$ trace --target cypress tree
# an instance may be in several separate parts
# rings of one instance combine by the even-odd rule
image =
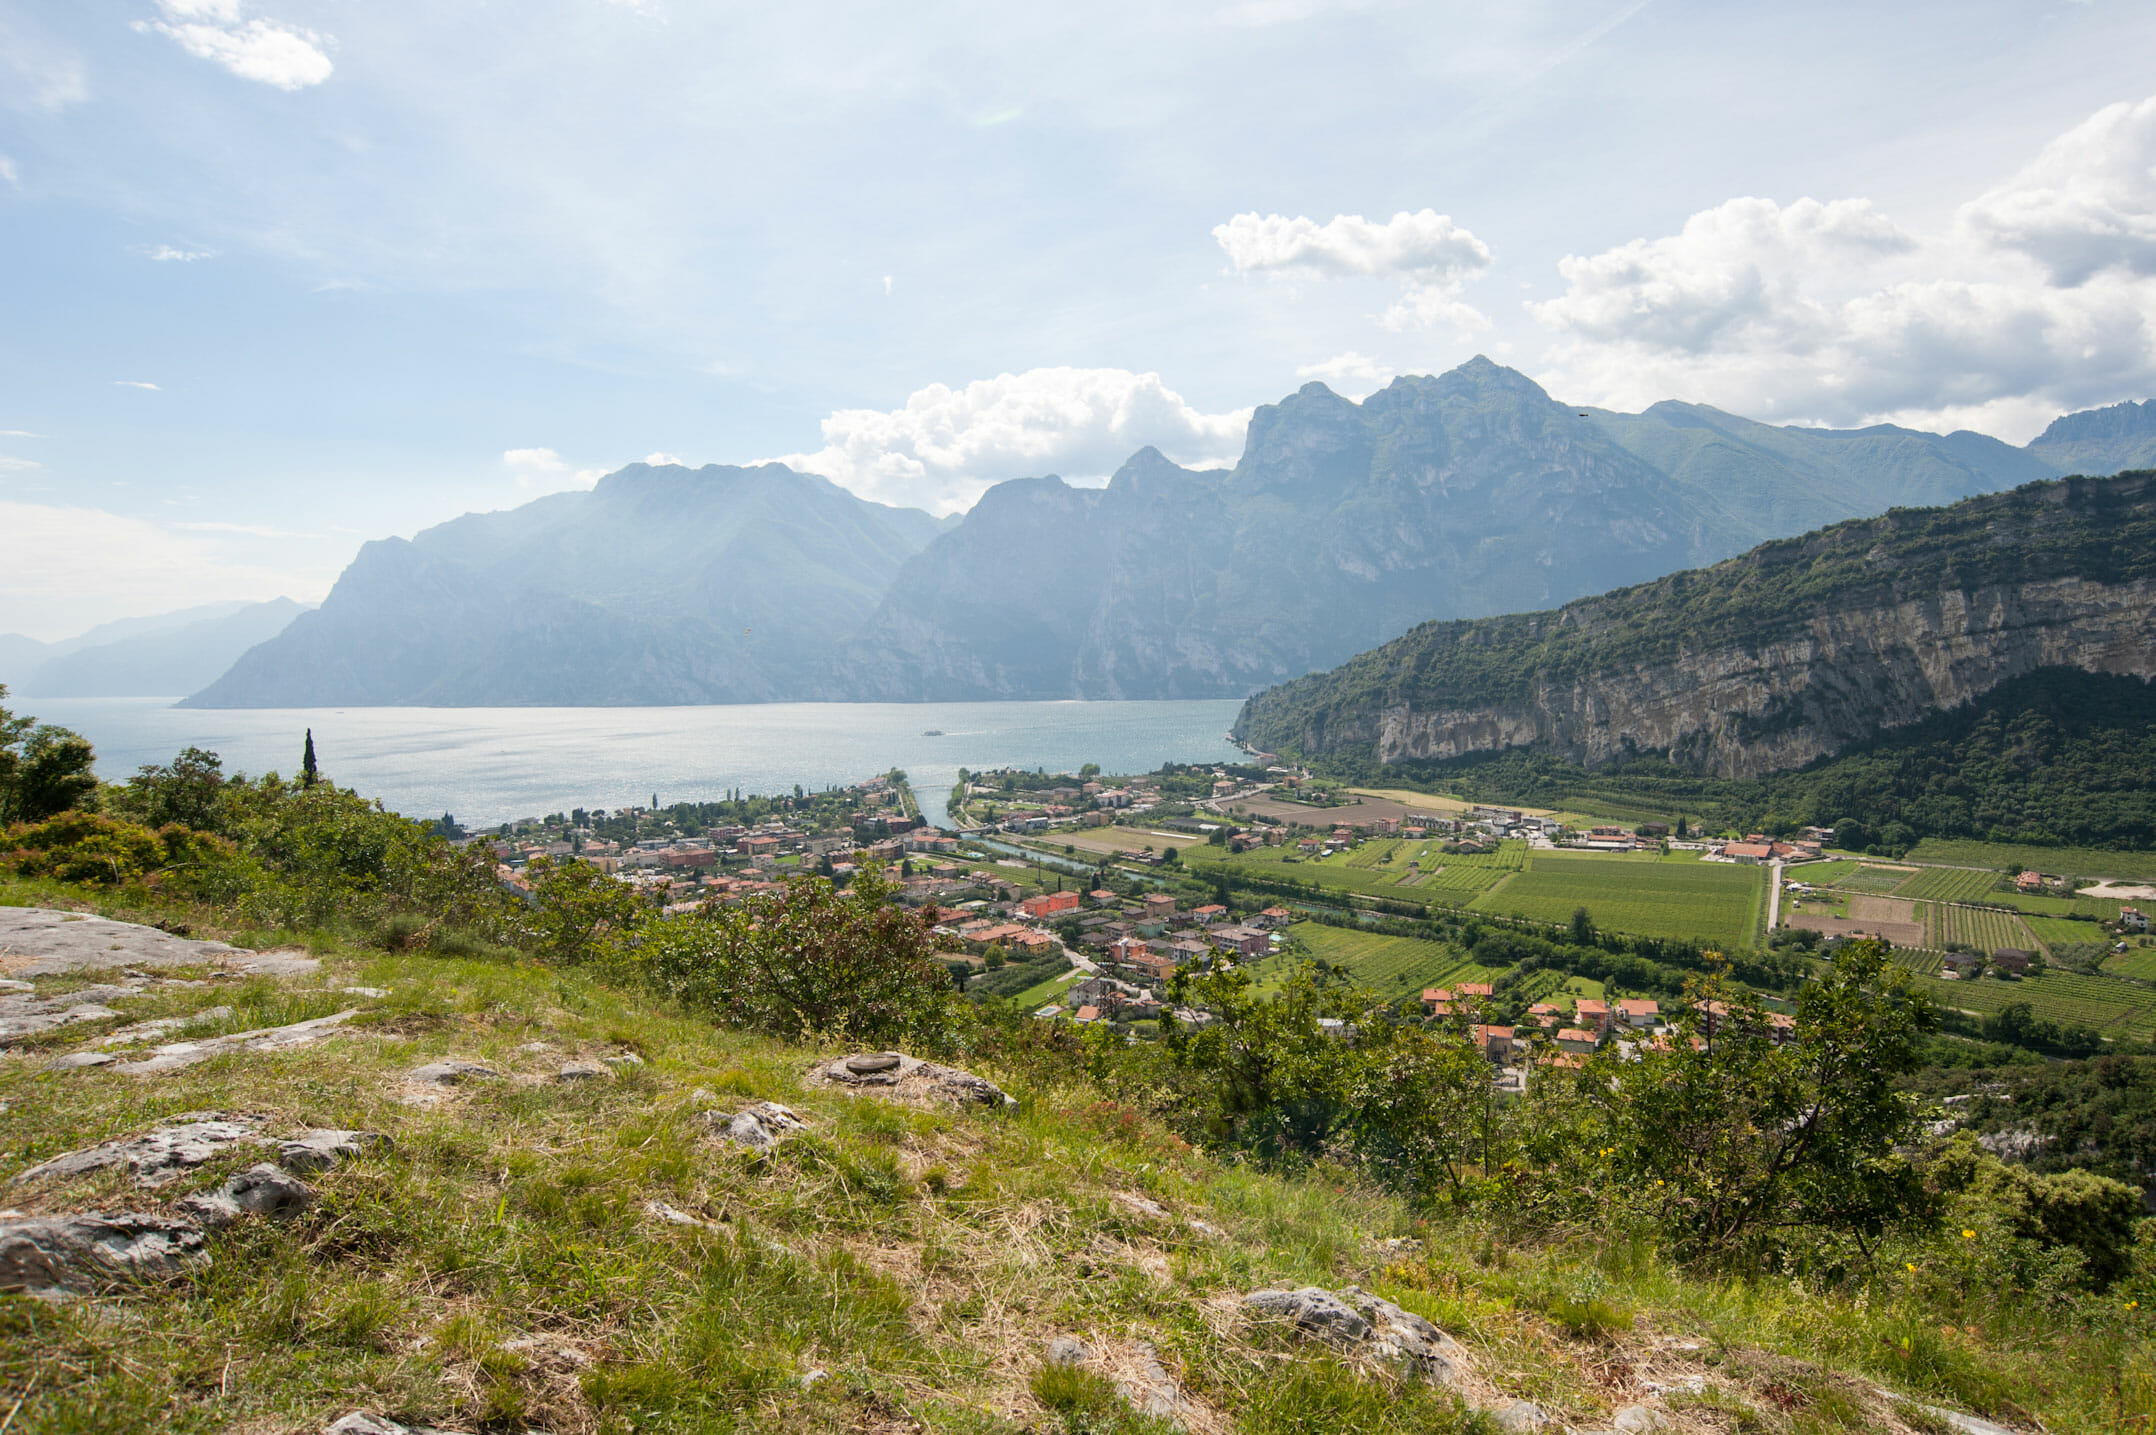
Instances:
[[[311,788],[319,779],[319,771],[310,726],[306,733],[301,772],[302,786]]]

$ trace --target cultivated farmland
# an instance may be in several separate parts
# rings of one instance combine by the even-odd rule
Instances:
[[[2142,948],[2136,947],[2126,953],[2108,958],[2102,965],[2102,970],[2106,975],[2156,982],[2156,948]]]
[[[2027,1002],[2036,1016],[2063,1023],[2085,1024],[2112,1038],[2146,1039],[2156,1028],[2156,988],[2107,976],[2049,970],[2023,981],[2004,982],[1989,978],[1951,982],[1938,979],[1918,980],[1937,1004],[1988,1016],[2015,1002]]]
[[[1542,851],[1530,854],[1528,868],[1474,900],[1471,909],[1561,924],[1569,921],[1575,909],[1584,905],[1597,926],[1638,935],[1695,939],[1732,946],[1752,946],[1761,916],[1766,869],[1717,863],[1625,860]]]
[[[2010,868],[2084,877],[2111,877],[2135,879],[2156,879],[2156,852],[2122,852],[2097,849],[2035,847],[1947,839],[1927,838],[1907,855],[1911,862],[2000,869]]]
[[[2000,875],[1994,871],[1954,868],[1927,868],[1910,876],[1894,889],[1895,895],[1910,898],[1956,901],[1982,900],[1994,893]]]
[[[2022,920],[2017,914],[1941,903],[1937,905],[1939,937],[1942,942],[1963,944],[1988,954],[2002,947],[2031,948],[2035,943]]]
[[[1908,870],[1864,865],[1835,881],[1834,885],[1844,890],[1878,894],[1891,893],[1911,876]]]
[[[1407,994],[1416,994],[1428,986],[1467,981],[1490,981],[1495,973],[1473,963],[1445,944],[1414,938],[1389,936],[1305,921],[1292,926],[1289,933],[1309,947],[1310,956],[1346,970],[1354,981],[1388,1000]],[[1262,990],[1277,987],[1287,976],[1297,958],[1284,953],[1252,963],[1249,968]]]

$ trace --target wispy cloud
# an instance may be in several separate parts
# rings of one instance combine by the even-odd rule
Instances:
[[[261,18],[245,19],[239,0],[157,0],[165,19],[135,22],[137,31],[165,34],[190,55],[216,63],[236,76],[291,92],[325,82],[335,69],[324,49],[328,38],[304,29]]]
[[[115,386],[119,386],[151,391],[161,391],[161,385],[148,381],[122,379],[113,381]]]
[[[530,447],[505,450],[501,461],[511,474],[519,488],[537,493],[576,488],[589,489],[606,471],[600,468],[575,468],[552,448]]]
[[[213,250],[189,250],[177,248],[168,244],[159,244],[153,248],[141,251],[146,257],[154,262],[178,262],[185,263],[215,257],[218,251]]]
[[[0,154],[0,181],[4,181],[11,187],[20,188],[19,172],[16,163],[12,158],[4,154]]]
[[[15,429],[0,430],[0,438],[13,438],[32,439],[40,438],[44,436],[30,431]]]
[[[226,534],[271,539],[314,539],[322,536],[314,533],[281,529],[265,525],[249,524],[226,521],[203,520],[197,521],[176,522],[171,526],[177,529],[192,532]]]
[[[36,461],[9,455],[0,455],[0,471],[24,471],[41,469],[43,465]]]

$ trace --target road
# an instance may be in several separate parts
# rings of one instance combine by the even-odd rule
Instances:
[[[1778,925],[1779,907],[1782,891],[1783,862],[1779,859],[1774,859],[1770,864],[1769,906],[1765,930],[1767,939],[1771,942],[1771,938]]]

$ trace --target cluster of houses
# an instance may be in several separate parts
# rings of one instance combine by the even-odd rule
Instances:
[[[1776,839],[1760,833],[1748,834],[1739,840],[1706,843],[1702,860],[1731,862],[1742,865],[1756,865],[1777,861],[1792,864],[1824,860],[1824,846],[1831,840],[1831,830],[1805,827],[1795,839]]]
[[[1490,1024],[1479,1019],[1493,992],[1488,983],[1462,983],[1455,986],[1426,988],[1420,995],[1425,1016],[1435,1022],[1464,1023],[1469,1037],[1500,1070],[1498,1085],[1518,1088],[1532,1064],[1563,1068],[1582,1066],[1588,1057],[1613,1044],[1628,1055],[1637,1050],[1667,1050],[1677,1038],[1657,1000],[1642,998],[1607,1001],[1579,996],[1567,1007],[1545,1001],[1532,1004],[1521,1019],[1511,1024]],[[1725,1003],[1707,1002],[1700,1005],[1701,1024],[1707,1038],[1730,1015]],[[1794,1019],[1781,1013],[1768,1012],[1768,1034],[1779,1044],[1794,1038]]]
[[[1079,909],[1078,944],[1098,975],[1035,1014],[1046,1018],[1067,1017],[1078,1021],[1143,1019],[1160,1013],[1156,991],[1180,970],[1263,958],[1275,950],[1293,914],[1275,905],[1238,922],[1226,907],[1211,902],[1183,910],[1174,895],[1156,892],[1129,898],[1105,889],[1084,894],[1082,909],[1062,908],[1060,914]],[[1202,1014],[1188,1013],[1186,1019],[1204,1021]],[[1046,894],[1075,899],[1079,894]]]
[[[987,773],[978,789],[969,787],[969,792],[978,791],[991,811],[992,819],[983,828],[998,828],[1016,834],[1037,834],[1057,827],[1110,825],[1119,813],[1143,814],[1157,807],[1162,797],[1156,787],[1139,778],[1119,786],[1091,780],[1029,790],[1009,805],[994,784],[997,774]]]

